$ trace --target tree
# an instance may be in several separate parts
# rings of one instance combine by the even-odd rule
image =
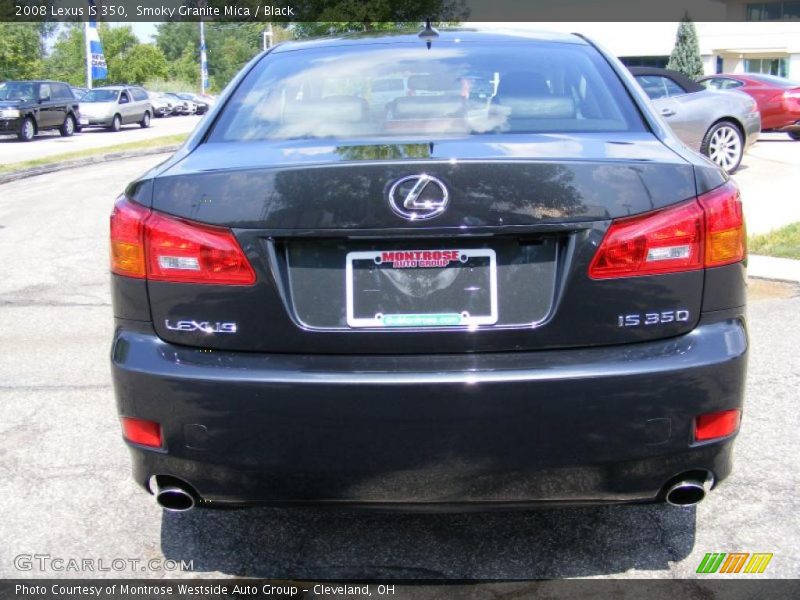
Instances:
[[[42,67],[40,58],[41,54],[41,26],[36,23],[8,23],[0,22],[0,79],[32,79],[40,76]]]
[[[130,25],[111,27],[101,22],[98,26],[98,31],[108,69],[108,75],[107,82],[112,83],[132,83],[131,76],[128,70],[128,57],[139,42]]]
[[[682,73],[693,80],[703,76],[703,66],[699,48],[697,33],[693,23],[687,14],[680,24],[677,33],[675,46],[668,61],[667,68],[678,71]]]
[[[125,54],[123,71],[124,75],[124,81],[128,83],[133,83],[142,84],[146,81],[153,79],[163,79],[168,77],[168,67],[166,59],[160,49],[153,45],[149,44],[138,44]]]
[[[212,89],[222,89],[239,70],[254,56],[261,51],[264,24],[251,22],[207,22],[205,26],[205,34],[207,50],[209,77]],[[199,83],[200,56],[199,41],[199,27],[197,23],[179,22],[168,22],[157,25],[156,43],[168,62],[169,78],[182,81],[190,81],[194,84]]]
[[[84,33],[81,25],[76,23],[65,24],[59,35],[51,53],[44,62],[44,73],[47,78],[67,82],[73,85],[80,86],[85,85],[86,78]]]

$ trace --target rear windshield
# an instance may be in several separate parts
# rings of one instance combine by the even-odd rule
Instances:
[[[429,51],[423,44],[368,45],[286,51],[265,57],[235,90],[208,139],[212,142],[331,137],[342,138],[453,134],[561,132],[642,131],[645,127],[624,88],[602,56],[589,46],[556,43],[460,44],[435,44]]]

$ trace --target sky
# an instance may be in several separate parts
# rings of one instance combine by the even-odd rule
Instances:
[[[147,22],[132,22],[134,23],[129,23],[138,39],[143,43],[148,43],[152,42],[156,32],[156,27],[157,23]]]

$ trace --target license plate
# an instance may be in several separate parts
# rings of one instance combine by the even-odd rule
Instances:
[[[88,125],[89,123],[89,122],[88,118],[80,118],[79,121],[81,125]]]
[[[397,250],[381,250],[349,252],[346,257],[346,298],[347,322],[350,327],[442,327],[491,325],[496,323],[498,318],[496,253],[491,249]]]

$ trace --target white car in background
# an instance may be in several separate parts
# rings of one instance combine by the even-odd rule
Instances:
[[[149,96],[143,88],[134,86],[107,86],[93,89],[87,92],[80,100],[80,127],[105,127],[112,131],[119,131],[123,124],[138,124],[143,128],[149,128],[153,111]]]
[[[182,98],[175,93],[165,93],[164,96],[168,97],[174,104],[175,109],[173,114],[191,115],[197,113],[197,106],[193,101]]]
[[[158,92],[147,91],[153,110],[154,117],[164,117],[172,115],[174,110],[174,103],[172,99]]]

